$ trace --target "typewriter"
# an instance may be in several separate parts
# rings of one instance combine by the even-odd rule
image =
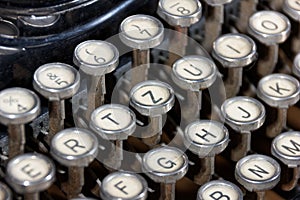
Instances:
[[[0,199],[50,200],[65,199],[142,200],[173,200],[177,199],[200,200],[267,200],[300,199],[300,189],[298,181],[300,176],[300,82],[300,0],[112,0],[32,0],[0,0]]]

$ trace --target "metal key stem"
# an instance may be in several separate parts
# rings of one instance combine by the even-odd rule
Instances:
[[[25,131],[24,126],[23,124],[13,125],[15,124],[10,124],[9,126],[8,124],[9,142],[9,157],[10,159],[20,154],[24,153],[25,137]]]

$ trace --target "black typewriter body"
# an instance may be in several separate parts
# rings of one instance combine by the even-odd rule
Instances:
[[[300,1],[292,0],[120,0],[0,0],[0,199],[112,199],[116,200],[139,199],[175,200],[180,199],[230,200],[237,199],[295,200],[300,198],[299,178],[300,174],[300,112],[299,104],[300,84]],[[38,182],[34,181],[47,170],[48,174]],[[81,155],[76,154],[86,148],[91,148]],[[117,128],[127,123],[121,130]]]

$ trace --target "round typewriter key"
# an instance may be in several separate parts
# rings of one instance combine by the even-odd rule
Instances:
[[[143,172],[147,174],[153,181],[160,183],[162,187],[160,199],[166,199],[175,200],[175,185],[176,181],[182,178],[186,173],[188,169],[188,159],[186,155],[179,149],[172,147],[160,147],[151,150],[146,153],[143,158]]]
[[[122,42],[129,47],[133,48],[133,56],[132,67],[134,70],[131,76],[131,85],[133,86],[140,82],[145,81],[147,77],[147,73],[150,61],[150,49],[159,45],[162,41],[164,36],[163,25],[159,20],[151,16],[138,14],[140,15],[136,15],[130,16],[123,20],[120,26],[120,33],[119,35]]]
[[[5,178],[9,185],[18,193],[23,194],[25,199],[39,200],[39,192],[43,191],[47,189],[51,186],[55,179],[55,166],[53,162],[48,158],[43,155],[35,153],[28,153],[20,155],[15,157],[8,162],[6,175]]]
[[[247,155],[247,154],[251,149],[251,131],[255,130],[261,127],[265,121],[266,113],[265,109],[262,103],[253,98],[244,96],[239,96],[228,99],[222,104],[221,109],[221,113],[223,118],[230,127],[241,134],[241,140],[238,144],[236,148],[232,149],[231,154],[231,158],[233,161],[237,161],[243,157]]]
[[[35,71],[34,75],[33,86],[38,92],[49,100],[49,134],[47,139],[49,143],[52,137],[58,132],[64,128],[65,110],[65,105],[64,100],[73,96],[77,91],[79,87],[80,80],[80,76],[76,69],[69,65],[61,63],[50,63],[41,66]]]
[[[173,107],[175,99],[173,89],[167,84],[163,82],[157,81],[152,81],[148,80],[150,81],[145,81],[140,83],[133,87],[130,93],[130,105],[134,107],[139,113],[150,118],[150,123],[143,139],[144,143],[151,147],[159,143],[162,129],[162,115],[165,114]]]
[[[109,160],[105,161],[104,164],[111,168],[118,169],[121,165],[123,158],[123,140],[125,140],[132,134],[133,134],[136,128],[136,118],[134,113],[129,108],[122,105],[114,104],[107,104],[109,105],[104,105],[96,109],[91,115],[90,128],[102,138],[108,140],[114,141],[114,150],[109,157]]]
[[[112,72],[118,66],[119,62],[119,53],[116,47],[110,43],[104,41],[96,40],[89,40],[79,44],[75,49],[73,57],[73,62],[83,71],[86,76],[87,82],[87,99],[86,122],[88,122],[90,118],[91,113],[98,107],[104,104],[104,97],[106,92],[105,79],[105,74]]]
[[[10,200],[12,199],[12,195],[11,191],[5,184],[0,182],[0,199],[5,200]]]
[[[145,179],[141,176],[140,175],[129,172],[114,172],[105,177],[102,182],[100,193],[101,198],[104,200],[144,200],[148,197],[147,196],[148,185]]]
[[[283,8],[282,8],[284,12],[288,15],[294,20],[298,22],[300,21],[300,4],[298,0],[285,0],[283,4]]]
[[[258,85],[257,96],[270,106],[277,108],[278,113],[276,121],[268,127],[266,132],[267,136],[273,138],[280,134],[282,130],[286,125],[287,117],[287,110],[289,106],[293,105],[298,102],[299,98],[300,86],[299,82],[293,77],[289,75],[283,74],[272,74],[267,76],[266,76],[259,81]]]
[[[185,128],[184,137],[184,143],[185,147],[195,154],[198,155],[201,160],[201,165],[202,167],[200,171],[194,178],[194,182],[199,185],[202,185],[211,179],[211,177],[214,173],[215,160],[215,156],[223,151],[227,147],[229,140],[229,134],[227,128],[222,124],[216,121],[200,120],[201,121],[196,121],[190,124]]]
[[[172,71],[172,78],[175,83],[182,88],[186,90],[186,98],[187,103],[183,105],[184,107],[182,110],[183,119],[185,120],[185,123],[189,123],[197,119],[199,119],[201,106],[202,96],[202,90],[206,89],[212,85],[216,79],[217,75],[217,70],[216,66],[213,61],[205,57],[201,56],[195,56],[186,56],[178,60],[173,64]]]
[[[197,200],[203,200],[218,199],[222,199],[222,198],[230,200],[243,200],[243,194],[240,188],[238,187],[234,184],[228,181],[222,180],[214,180],[216,181],[212,181],[208,182],[202,186],[201,187],[198,191],[197,198]]]
[[[294,58],[293,67],[293,72],[296,76],[300,78],[300,54],[296,54],[298,55]]]
[[[67,193],[68,198],[78,197],[81,191],[82,187],[84,183],[84,167],[87,167],[94,159],[97,155],[98,151],[98,141],[95,135],[87,130],[78,128],[69,128],[59,132],[52,138],[51,143],[51,150],[50,152],[54,159],[63,165],[68,167],[68,182],[63,185],[63,191]]]
[[[25,124],[35,119],[39,115],[40,111],[40,101],[37,95],[33,92],[27,89],[21,88],[10,88],[0,91],[0,122],[8,127],[9,143],[9,158],[13,157],[24,152],[25,137],[25,133],[24,124]]]
[[[205,0],[205,1],[207,5],[206,7],[207,9],[205,17],[205,22],[204,29],[205,33],[204,34],[205,38],[203,40],[202,44],[205,49],[210,52],[212,51],[213,43],[219,36],[222,32],[222,25],[224,21],[224,8],[225,4],[228,4],[232,2],[232,0]]]
[[[172,66],[173,63],[182,56],[186,55],[185,54],[187,43],[187,38],[186,36],[188,32],[188,27],[198,22],[201,17],[202,13],[202,7],[201,3],[197,0],[183,0],[179,1],[167,0],[160,0],[159,3],[157,12],[159,16],[172,26],[173,26],[176,31],[172,36],[169,43],[169,56],[168,65]]]
[[[235,96],[239,92],[242,81],[243,67],[244,67],[254,62],[257,58],[257,52],[256,45],[252,39],[244,34],[239,34],[236,33],[232,34],[226,34],[219,37],[213,44],[213,48],[212,53],[213,57],[217,60],[222,64],[224,68],[228,68],[228,76],[226,81],[225,79],[225,88],[227,93],[227,97],[231,97]]]
[[[248,32],[263,44],[267,45],[267,50],[266,57],[259,60],[258,65],[258,74],[262,77],[269,74],[273,72],[277,62],[278,58],[278,44],[284,42],[288,37],[291,31],[291,25],[287,17],[280,13],[273,11],[260,11],[253,14],[249,19]]]
[[[236,165],[235,172],[235,177],[238,182],[246,189],[251,192],[253,191],[256,192],[259,198],[257,199],[264,199],[264,191],[271,189],[276,186],[280,179],[280,174],[281,170],[280,166],[277,161],[276,161],[270,157],[263,155],[257,154],[253,154],[255,155],[250,155],[245,157],[238,161]]]
[[[279,159],[282,162],[290,168],[293,168],[294,173],[290,182],[290,183],[282,185],[282,189],[286,191],[290,191],[296,187],[299,177],[300,156],[300,152],[298,148],[300,144],[300,132],[294,131],[292,131],[288,132],[282,133],[273,139],[271,151],[272,155]]]

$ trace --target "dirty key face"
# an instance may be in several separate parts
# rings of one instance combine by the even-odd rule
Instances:
[[[51,155],[58,161],[66,166],[87,166],[94,158],[97,155],[98,141],[94,134],[93,134],[87,130],[78,128],[68,128],[57,133],[53,138],[51,142]]]
[[[216,121],[200,120],[201,121],[196,121],[188,125],[185,130],[184,141],[185,146],[190,150],[197,155],[202,158],[208,156],[213,156],[219,153],[225,149],[228,143],[229,139],[229,135],[228,131],[224,125]]]
[[[250,155],[245,157],[238,161],[235,171],[235,176],[238,182],[244,186],[247,190],[252,191],[262,191],[273,188],[279,181],[281,169],[277,161],[270,157],[263,155],[256,154]]]
[[[266,115],[266,112],[264,107],[262,103],[253,98],[244,96],[239,96],[241,97],[234,97],[229,99],[224,102],[221,108],[222,114],[227,123],[235,130],[240,131],[250,131],[254,130],[258,128],[264,123]]]
[[[169,24],[174,26],[178,25],[183,27],[187,27],[197,22],[201,16],[202,11],[202,7],[200,2],[196,0],[183,0],[179,1],[165,0],[161,0],[159,3],[157,12],[159,16],[169,23]]]
[[[212,85],[213,83],[216,79],[217,74],[217,70],[215,65],[213,61],[205,57],[201,56],[186,56],[174,62],[172,69],[173,72],[172,75],[173,80],[184,89],[189,89],[195,91],[199,91],[199,89],[205,89]]]
[[[114,139],[125,139],[129,136],[128,135],[132,134],[135,129],[136,124],[135,126],[136,119],[135,114],[127,107],[121,105],[115,104],[109,104],[100,107],[94,111],[91,117],[90,127],[95,131],[100,134],[102,138],[106,138],[111,140]]]
[[[214,58],[215,58],[225,67],[242,67],[251,63],[255,60],[257,56],[256,53],[256,45],[253,40],[249,37],[243,34],[238,34],[234,33],[236,34],[227,34],[223,35],[216,40],[213,45],[213,51],[212,51]]]
[[[89,40],[79,44],[76,48],[74,52],[74,55],[73,60],[76,65],[82,69],[85,73],[93,75],[102,75],[108,73],[109,73],[115,69],[118,64],[118,61],[119,53],[116,47],[110,43],[104,41],[96,40]]]
[[[9,124],[7,123],[13,124],[15,123],[20,124],[24,124],[30,121],[36,117],[39,112],[40,108],[40,101],[37,95],[31,91],[27,89],[21,88],[10,88],[8,89],[2,90],[0,93],[0,112],[1,122],[5,124]]]
[[[242,200],[243,198],[243,194],[239,187],[238,187],[234,184],[228,181],[222,180],[214,180],[216,181],[212,181],[208,182],[202,186],[201,187],[198,191],[197,200],[204,200],[215,199],[219,199],[238,200]]]
[[[55,167],[53,162],[48,158],[40,154],[28,153],[29,154],[24,154],[17,156],[10,160],[7,166],[7,172],[6,181],[13,187],[15,191],[22,194],[27,193],[33,193],[38,192],[44,190],[50,186],[54,180],[55,174]]]
[[[282,14],[278,12],[272,11],[259,11],[254,14],[250,17],[249,22],[248,32],[255,37],[261,42],[265,44],[273,44],[280,43],[286,40],[289,35],[291,27],[291,25],[287,17],[286,17]]]
[[[120,39],[128,46],[137,49],[148,49],[156,46],[162,41],[163,37],[163,26],[161,22],[155,18],[151,16],[145,15],[134,15],[129,17],[124,20],[123,21],[120,26]]]
[[[79,74],[76,69],[69,65],[62,63],[51,63],[40,66],[35,72],[34,77],[33,86],[39,93],[50,99],[52,98],[61,99],[69,98],[75,94],[79,87],[79,83],[80,79]]]
[[[142,114],[146,115],[150,115],[155,116],[153,115],[165,113],[171,109],[174,103],[174,92],[172,88],[167,84],[159,81],[145,81],[138,84],[131,90],[130,95],[131,99],[130,104]]]
[[[101,197],[105,200],[117,199],[128,200],[126,199],[139,200],[143,200],[147,198],[147,193],[148,185],[145,179],[142,177],[140,175],[128,172],[114,172],[105,177],[102,182],[100,193]]]
[[[159,147],[161,148],[156,148],[149,151],[144,155],[143,160],[143,171],[153,180],[157,182],[171,183],[175,183],[176,181],[184,176],[188,168],[188,159],[186,155],[180,150],[176,148],[172,147]]]
[[[298,148],[300,145],[300,132],[294,131],[289,131],[291,132],[286,132],[281,134],[274,139],[272,143],[272,147],[271,151],[273,155],[283,162],[285,164],[290,167],[295,167],[299,166],[300,154],[300,152]]]
[[[269,105],[275,107],[287,107],[296,103],[299,99],[299,83],[296,79],[291,76],[284,74],[271,74],[261,79],[258,85],[258,90],[257,95]]]

